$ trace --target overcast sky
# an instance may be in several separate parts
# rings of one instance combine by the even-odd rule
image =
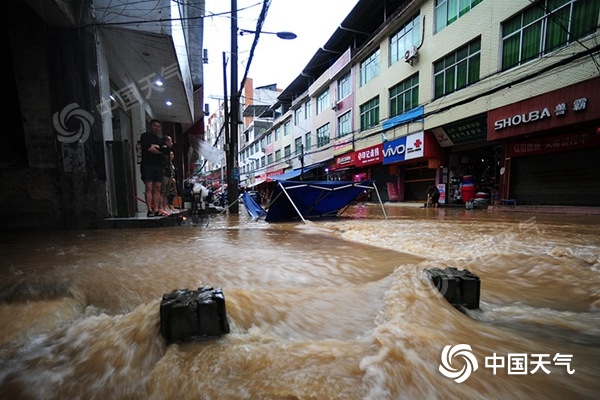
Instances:
[[[255,51],[248,77],[253,79],[255,87],[275,84],[283,90],[295,79],[310,60],[319,47],[323,46],[359,0],[272,0],[263,28],[267,32],[289,31],[296,34],[297,38],[293,40],[283,40],[273,35],[261,34],[258,45]],[[223,97],[223,51],[227,53],[228,61],[231,45],[230,34],[231,24],[229,15],[231,2],[226,0],[206,0],[206,15],[204,29],[204,47],[209,52],[209,63],[204,65],[205,95],[205,102],[210,104],[211,113],[217,109],[218,101],[209,97]],[[262,8],[262,0],[237,0],[238,10],[238,27],[242,29],[254,30]],[[253,39],[253,35],[238,36],[238,81],[242,79],[248,60]],[[227,65],[227,77],[231,68]],[[229,93],[230,87],[228,82],[227,87]]]

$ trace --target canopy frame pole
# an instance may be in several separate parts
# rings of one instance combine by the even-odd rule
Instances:
[[[387,214],[386,212],[382,201],[378,190],[374,181],[373,183],[373,188],[374,188],[378,198],[382,211],[386,220],[388,219]]]
[[[284,186],[278,181],[278,184],[281,188],[283,192],[286,196],[298,214],[304,223],[306,224],[307,222],[298,209],[295,204],[292,200]]]
[[[218,213],[221,214],[228,212],[229,208],[235,204],[241,199],[241,194],[238,198],[221,211]]]

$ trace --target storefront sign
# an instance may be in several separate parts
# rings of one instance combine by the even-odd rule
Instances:
[[[276,169],[278,170],[271,171],[267,171],[266,176],[267,177],[275,176],[283,174],[285,170],[283,169]]]
[[[355,163],[357,167],[381,163],[383,158],[383,153],[382,144],[378,144],[355,152]]]
[[[334,146],[334,155],[338,155],[346,153],[353,150],[354,149],[352,136],[350,134],[350,136],[340,139],[335,142],[334,143],[333,148]]]
[[[494,128],[497,132],[502,129],[527,123],[535,122],[542,119],[551,117],[552,115],[547,107],[542,110],[533,110],[526,114],[520,114],[504,119],[498,120],[494,122]],[[565,104],[561,102],[561,115],[564,114]]]
[[[423,132],[419,132],[387,142],[383,143],[383,164],[389,164],[422,157],[423,157],[424,151],[424,136]]]
[[[524,141],[515,142],[508,145],[508,156],[513,157],[531,155],[536,155],[587,147],[595,145],[600,145],[600,137],[591,130],[590,131],[566,134],[545,138],[535,139]]]
[[[355,165],[355,153],[349,153],[342,156],[337,157],[336,156],[334,169],[338,169],[353,166]]]
[[[472,118],[462,120],[452,124],[445,125],[441,128],[449,141],[454,145],[468,143],[478,141],[485,140],[487,136],[487,122],[485,116],[479,116]],[[442,137],[438,135],[438,140],[443,147],[444,145]]]
[[[497,109],[488,112],[488,140],[494,140],[541,131],[565,127],[569,125],[578,124],[600,118],[600,78],[586,81],[557,90]]]

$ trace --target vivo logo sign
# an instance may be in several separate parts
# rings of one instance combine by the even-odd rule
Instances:
[[[392,157],[397,155],[400,156],[404,154],[405,150],[405,144],[401,143],[398,144],[394,146],[388,146],[384,147],[384,157]],[[401,138],[404,139],[405,142],[405,138]]]
[[[411,159],[423,157],[424,139],[423,131],[383,143],[383,153],[384,157],[383,164],[388,164]]]

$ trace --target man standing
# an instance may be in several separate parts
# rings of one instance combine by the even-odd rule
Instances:
[[[163,154],[161,150],[162,141],[161,132],[161,122],[153,118],[150,123],[151,131],[142,134],[140,140],[142,152],[141,163],[141,178],[145,185],[145,198],[148,209],[147,217],[159,216],[162,214],[158,211],[161,201],[161,189],[163,178]]]

